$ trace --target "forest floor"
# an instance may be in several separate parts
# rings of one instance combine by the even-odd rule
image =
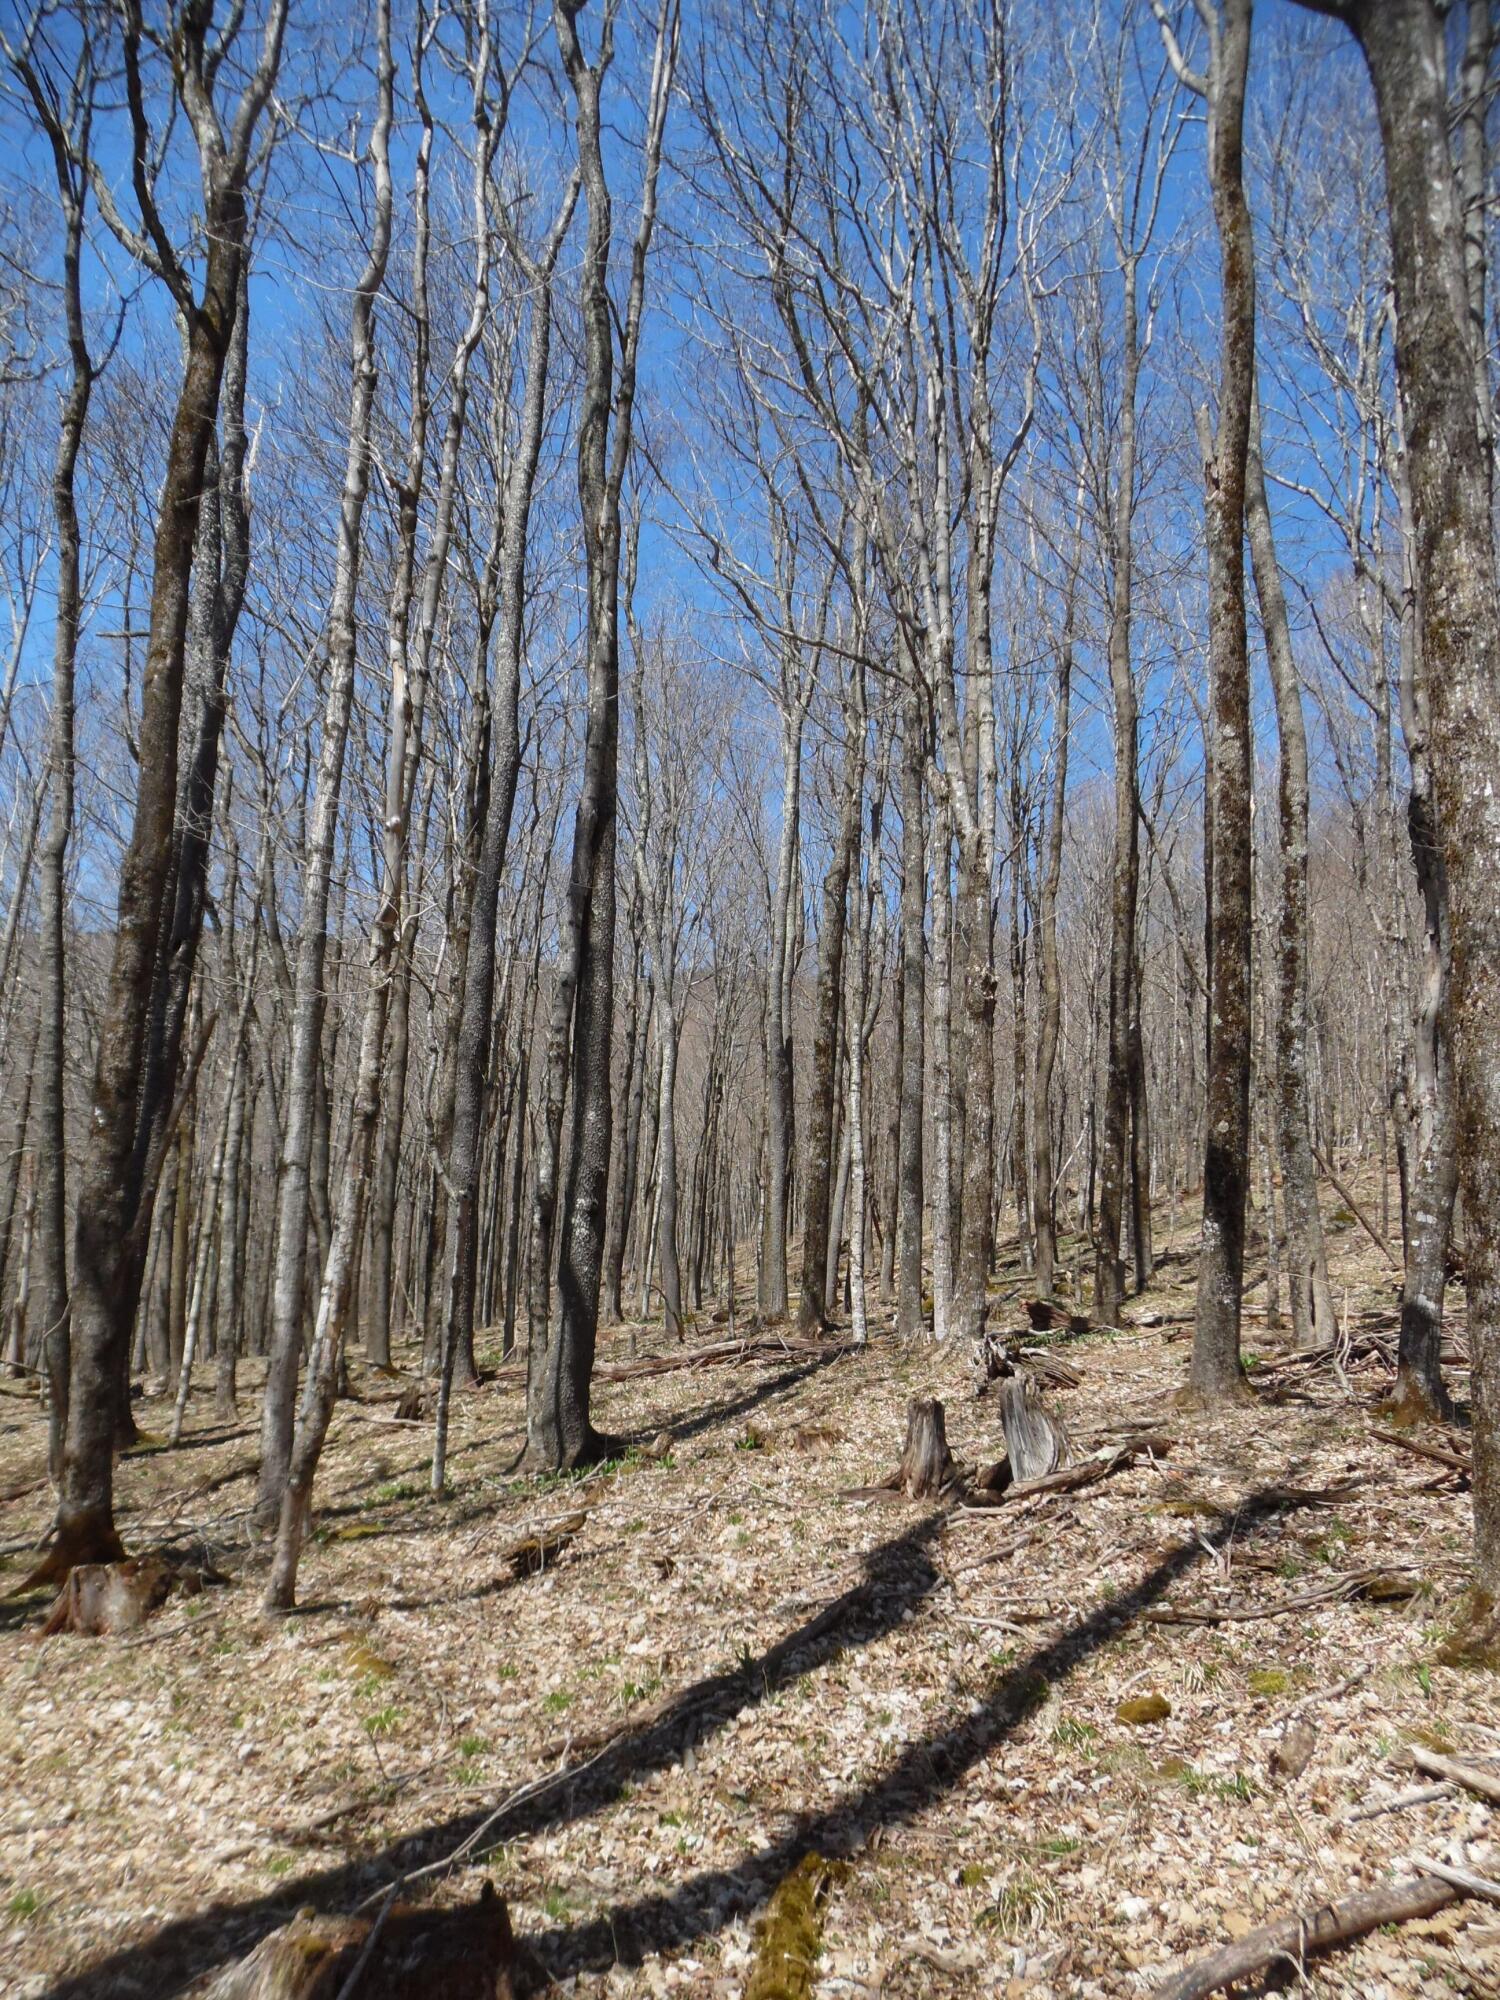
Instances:
[[[970,1464],[1000,1453],[997,1398],[976,1399],[970,1356],[897,1344],[878,1315],[867,1351],[790,1349],[596,1386],[596,1420],[635,1447],[587,1479],[542,1484],[515,1476],[523,1403],[513,1376],[458,1399],[448,1501],[425,1496],[431,1428],[391,1422],[394,1383],[363,1376],[335,1419],[295,1617],[267,1620],[245,1525],[255,1433],[213,1423],[207,1382],[182,1449],[134,1454],[121,1466],[122,1526],[130,1546],[201,1539],[231,1578],[125,1638],[37,1637],[44,1599],[0,1605],[0,1994],[57,1999],[189,1991],[300,1905],[350,1912],[406,1873],[406,1895],[467,1902],[486,1874],[508,1900],[518,1931],[564,1992],[740,1996],[751,1982],[770,1894],[796,1869],[819,1898],[787,1932],[803,1953],[820,1937],[809,1993],[832,1996],[1131,1995],[1247,1928],[1388,1878],[1406,1856],[1447,1856],[1489,1873],[1487,1808],[1464,1792],[1375,1813],[1415,1787],[1413,1744],[1500,1769],[1500,1680],[1438,1659],[1464,1583],[1470,1504],[1457,1476],[1380,1438],[1385,1365],[1258,1367],[1258,1401],[1209,1420],[1176,1407],[1190,1332],[1192,1262],[1180,1255],[1127,1310],[1134,1326],[1056,1345],[1079,1386],[1047,1394],[1082,1452],[1148,1424],[1171,1444],[1081,1491],[1010,1500],[990,1511],[840,1496],[894,1469],[912,1394],[944,1398],[951,1448]],[[1469,1901],[1308,1966],[1307,1993],[1500,1995],[1500,1909]],[[0,1399],[0,1584],[15,1585],[48,1518],[41,1415],[17,1395]],[[1395,1334],[1394,1276],[1358,1227],[1332,1223],[1334,1286],[1351,1328]],[[586,1509],[577,1536],[545,1572],[514,1582],[504,1553],[521,1535]],[[1316,1732],[1305,1771],[1278,1778],[1270,1754],[1294,1719]],[[1020,1325],[1014,1267],[994,1295],[993,1325]],[[1286,1352],[1263,1328],[1263,1291],[1246,1340],[1261,1364]],[[1162,1610],[1236,1614],[1216,1623],[1158,1622]],[[165,1432],[168,1406],[147,1400],[141,1428]],[[606,1363],[630,1352],[624,1329],[601,1347]],[[659,1329],[639,1330],[639,1351],[664,1353]]]

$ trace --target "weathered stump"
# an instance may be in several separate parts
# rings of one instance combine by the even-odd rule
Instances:
[[[62,1590],[38,1636],[48,1637],[63,1633],[99,1636],[119,1634],[138,1628],[175,1593],[193,1597],[201,1592],[206,1583],[221,1583],[227,1580],[210,1567],[200,1567],[169,1552],[152,1553],[116,1562],[78,1564],[69,1571]]]
[[[954,1477],[954,1469],[946,1438],[944,1405],[939,1400],[914,1397],[908,1403],[906,1440],[893,1482],[894,1487],[912,1500],[937,1496]]]
[[[385,1916],[330,1917],[303,1910],[213,1983],[206,2000],[335,2000],[359,1965],[358,2000],[516,2000],[519,1963],[506,1905],[487,1881],[476,1904],[456,1910],[420,1909],[397,1905]]]
[[[1018,1374],[1005,1380],[1001,1388],[1001,1414],[1012,1477],[1018,1483],[1046,1476],[1070,1462],[1072,1453],[1065,1425],[1046,1410],[1035,1384]]]

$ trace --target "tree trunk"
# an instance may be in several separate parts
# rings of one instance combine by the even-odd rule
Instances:
[[[203,291],[187,313],[187,355],[171,432],[156,524],[149,626],[138,723],[136,796],[120,870],[117,911],[100,1019],[91,1111],[79,1167],[71,1325],[70,1386],[56,1540],[45,1570],[56,1576],[78,1561],[118,1559],[123,1552],[113,1519],[113,1450],[127,1403],[125,1377],[163,1135],[142,1125],[158,1104],[146,1090],[148,1063],[172,1096],[180,1050],[169,1029],[152,1058],[153,996],[173,880],[181,718],[190,591],[200,496],[240,294],[250,144],[278,67],[285,8],[278,3],[267,22],[261,58],[240,102],[233,152],[204,150]],[[197,935],[182,937],[172,971],[190,978]],[[208,19],[194,17],[184,32],[201,53]],[[133,68],[138,56],[138,29],[127,54]]]
[[[923,779],[927,734],[920,693],[909,692],[904,705],[901,751],[902,870],[900,918],[902,968],[901,1107],[897,1226],[897,1332],[907,1340],[924,1331],[923,1262],[925,1071],[925,914],[927,869]]]
[[[1243,558],[1246,465],[1253,393],[1255,308],[1253,246],[1242,171],[1244,93],[1251,35],[1251,0],[1225,0],[1213,40],[1209,89],[1209,172],[1221,254],[1222,345],[1217,433],[1210,444],[1203,421],[1209,582],[1210,728],[1212,742],[1208,781],[1209,986],[1203,1219],[1190,1384],[1196,1396],[1211,1401],[1241,1393],[1240,1318],[1249,1163],[1251,884],[1251,791],[1250,696]]]
[[[376,388],[375,303],[384,281],[391,239],[392,196],[389,151],[395,73],[390,44],[390,0],[378,0],[378,98],[370,150],[374,171],[374,214],[368,258],[355,288],[351,332],[351,391],[347,449],[328,630],[328,672],[312,821],[307,838],[291,1003],[291,1026],[277,1190],[270,1344],[264,1396],[257,1507],[266,1522],[279,1511],[291,1454],[303,1330],[312,1163],[323,1023],[330,886],[356,665],[356,609],[362,553],[362,523],[370,476],[372,414]]]
[[[834,1171],[834,1121],[847,902],[852,865],[860,829],[863,748],[851,703],[847,720],[839,822],[824,881],[805,1152],[803,1263],[799,1304],[799,1326],[804,1333],[816,1332],[825,1322],[830,1253],[837,1262],[838,1242],[829,1243]]]
[[[585,62],[576,32],[581,0],[554,0],[554,26],[575,106],[580,168],[589,216],[581,282],[586,354],[576,456],[588,581],[588,681],[584,757],[547,1050],[546,1099],[533,1205],[532,1370],[527,1399],[528,1460],[536,1469],[562,1470],[594,1459],[602,1446],[589,1416],[610,1155],[616,821],[618,790],[619,616],[622,490],[631,451],[635,382],[648,250],[655,221],[657,176],[679,29],[675,0],[665,0],[658,24],[638,225],[633,247],[618,374],[614,368],[615,310],[609,289],[610,199],[602,153],[599,88],[612,51],[607,39],[596,66]],[[563,1114],[570,1069],[572,1086],[567,1179],[557,1214]],[[556,1323],[549,1308],[555,1236],[561,1235]]]
[[[1490,1595],[1500,1592],[1500,622],[1489,498],[1492,472],[1475,404],[1478,373],[1461,215],[1449,146],[1442,13],[1432,0],[1360,0],[1341,10],[1362,44],[1374,87],[1385,154],[1397,320],[1396,354],[1413,522],[1420,661],[1430,697],[1438,839],[1448,878],[1453,946],[1451,1009],[1459,1165],[1466,1223],[1466,1285],[1474,1399],[1474,1491],[1477,1582]]]
[[[1038,911],[1041,1011],[1038,1034],[1034,1113],[1034,1170],[1035,1284],[1040,1297],[1052,1299],[1055,1289],[1056,1239],[1055,1173],[1052,1143],[1052,1086],[1061,1022],[1062,988],[1057,939],[1057,908],[1065,824],[1076,592],[1076,562],[1070,572],[1058,664],[1053,717],[1054,772],[1044,859],[1038,897]]]
[[[1128,1165],[1131,1087],[1130,1030],[1133,1017],[1139,863],[1138,711],[1132,660],[1133,528],[1136,470],[1136,403],[1140,362],[1137,314],[1137,259],[1127,254],[1123,270],[1123,347],[1118,461],[1114,469],[1115,500],[1110,532],[1113,589],[1108,654],[1113,710],[1114,810],[1105,1080],[1092,1316],[1100,1325],[1118,1324],[1125,1291],[1123,1224]]]
[[[937,1497],[953,1477],[953,1465],[947,1441],[944,1405],[939,1400],[914,1397],[908,1403],[906,1439],[893,1483],[896,1489],[914,1500]]]
[[[1275,702],[1280,750],[1278,770],[1278,820],[1281,872],[1275,963],[1276,1027],[1275,1097],[1276,1131],[1283,1181],[1287,1273],[1294,1343],[1303,1350],[1331,1342],[1335,1329],[1310,1135],[1307,1091],[1309,798],[1307,745],[1301,695],[1265,486],[1258,407],[1253,410],[1247,469],[1246,506],[1247,531]]]

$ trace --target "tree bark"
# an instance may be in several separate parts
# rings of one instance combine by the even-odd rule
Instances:
[[[830,1299],[828,1281],[834,1166],[833,1149],[839,1022],[843,999],[843,971],[849,885],[860,826],[863,744],[851,702],[847,717],[839,822],[824,881],[804,1167],[803,1265],[799,1303],[799,1328],[805,1333],[816,1332],[826,1321]],[[831,1249],[836,1264],[837,1242]]]
[[[1443,12],[1431,0],[1352,0],[1318,9],[1344,18],[1361,44],[1372,82],[1384,148],[1396,307],[1396,356],[1410,496],[1419,655],[1431,708],[1431,759],[1438,849],[1447,874],[1452,935],[1451,1009],[1459,1168],[1466,1220],[1466,1286],[1474,1400],[1474,1498],[1476,1574],[1481,1591],[1500,1593],[1500,631],[1490,499],[1493,472],[1488,415],[1475,409],[1486,374],[1473,323],[1472,273],[1466,266],[1464,221],[1449,143]],[[1441,930],[1430,907],[1426,925],[1438,951]],[[1432,829],[1419,825],[1417,838],[1428,847]]]
[[[263,1407],[257,1506],[263,1521],[273,1519],[280,1508],[291,1454],[305,1305],[307,1240],[311,1201],[311,1171],[321,1053],[331,877],[356,663],[356,610],[362,554],[362,524],[371,471],[371,426],[376,387],[375,304],[384,282],[390,246],[393,201],[390,164],[395,69],[391,51],[390,0],[377,0],[377,107],[369,149],[374,172],[374,208],[369,253],[355,288],[351,329],[351,393],[347,449],[328,630],[328,672],[312,821],[307,838],[291,1003],[291,1025],[277,1189],[270,1343]]]
[[[1283,1182],[1287,1274],[1294,1343],[1304,1349],[1329,1344],[1335,1331],[1309,1125],[1307,1063],[1309,996],[1308,951],[1308,872],[1309,826],[1308,753],[1301,694],[1265,485],[1258,407],[1253,410],[1247,469],[1247,532],[1276,709],[1280,754],[1278,766],[1278,823],[1281,871],[1275,962],[1275,1123]]]
[[[928,748],[921,694],[912,689],[904,702],[901,750],[902,871],[900,915],[902,968],[901,1110],[897,1234],[897,1330],[903,1339],[913,1339],[924,1330],[923,1271],[926,968],[925,963],[925,919],[927,867],[923,777]]]
[[[206,16],[187,16],[175,65],[199,147],[204,179],[203,282],[196,300],[179,269],[178,301],[187,319],[187,356],[171,432],[155,534],[149,627],[140,702],[136,796],[120,871],[117,912],[100,1023],[90,1119],[80,1161],[71,1317],[70,1386],[56,1540],[45,1570],[56,1576],[78,1561],[118,1559],[122,1552],[113,1517],[113,1452],[125,1399],[125,1374],[162,1142],[160,1122],[145,1128],[143,1114],[156,1108],[145,1091],[159,959],[173,881],[179,750],[191,573],[204,474],[239,297],[247,222],[246,187],[251,142],[279,63],[286,4],[274,0],[256,67],[243,92],[227,146],[211,103]],[[129,7],[126,30],[127,89],[134,109],[139,103],[140,16]],[[179,1047],[170,1039],[158,1045],[155,1068],[169,1098],[177,1076]],[[197,935],[184,936],[174,971],[190,973]],[[141,117],[137,131],[138,153],[150,143]]]

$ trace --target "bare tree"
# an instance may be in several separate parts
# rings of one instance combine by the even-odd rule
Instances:
[[[1254,386],[1255,288],[1253,237],[1243,175],[1243,116],[1251,34],[1251,0],[1198,0],[1208,43],[1208,67],[1202,75],[1188,68],[1161,0],[1152,0],[1175,73],[1208,104],[1208,169],[1221,261],[1221,356],[1217,423],[1199,411],[1209,566],[1210,713],[1207,830],[1209,1016],[1202,1242],[1190,1381],[1195,1393],[1208,1400],[1239,1394],[1244,1381],[1239,1346],[1250,1135],[1252,878],[1250,695],[1243,554],[1246,480]]]

